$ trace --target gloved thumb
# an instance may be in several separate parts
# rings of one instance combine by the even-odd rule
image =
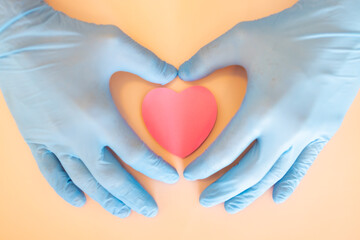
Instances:
[[[239,26],[241,25],[236,25],[236,26],[221,36],[200,49],[195,55],[185,62],[180,66],[178,74],[181,79],[187,81],[191,81],[200,79],[209,75],[213,72],[217,70],[228,66],[235,65],[243,65],[240,58],[242,54],[241,49],[243,48],[242,44],[242,40],[239,41]]]

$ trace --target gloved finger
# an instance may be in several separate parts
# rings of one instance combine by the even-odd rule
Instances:
[[[119,50],[119,52],[123,56],[122,58],[126,60],[120,63],[124,66],[123,67],[124,71],[128,71],[141,77],[150,82],[164,85],[176,78],[178,71],[173,65],[169,64],[162,60],[152,52],[138,43],[136,42],[123,32],[122,36],[121,43]]]
[[[179,176],[176,170],[161,157],[153,153],[141,140],[137,141],[135,139],[134,144],[129,144],[125,150],[124,148],[125,146],[119,144],[115,146],[111,145],[110,147],[123,161],[136,170],[151,178],[170,184],[177,182],[179,180]]]
[[[60,157],[62,165],[72,179],[75,184],[85,192],[88,196],[96,201],[106,210],[112,214],[121,218],[125,218],[131,213],[131,209],[122,202],[116,198],[99,184],[89,171],[81,160],[75,157],[67,155],[64,155]]]
[[[224,205],[226,211],[230,213],[236,213],[240,211],[248,206],[267,191],[270,188],[280,179],[282,178],[291,166],[294,161],[291,159],[296,159],[296,154],[291,147],[290,149],[284,152],[276,162],[269,172],[259,182],[253,186],[242,192],[236,196],[226,201]]]
[[[72,181],[68,174],[66,173],[58,159],[51,151],[47,150],[44,146],[37,144],[29,144],[29,146],[41,172],[50,185],[56,192],[59,195],[66,201],[72,205],[78,207],[80,207],[84,205],[86,201],[85,195],[83,193]]]
[[[243,104],[238,112],[224,130],[205,152],[187,166],[183,174],[186,179],[191,180],[203,179],[208,177],[227,166],[237,159],[241,154],[258,136],[255,125],[257,121],[251,118],[247,108],[248,96],[245,96]]]
[[[157,205],[153,198],[146,191],[121,165],[107,148],[99,149],[99,152],[94,148],[89,148],[94,150],[93,151],[89,151],[83,156],[78,156],[85,161],[84,162],[91,173],[100,184],[115,197],[121,201],[133,210],[148,217],[154,217],[158,211]]]
[[[117,116],[114,121],[115,123],[108,134],[108,146],[127,164],[136,170],[142,173],[151,178],[167,183],[173,183],[178,182],[179,176],[175,168],[170,165],[159,156],[153,153],[132,130],[128,126],[125,121],[125,120]],[[121,128],[118,126],[126,126]]]
[[[187,81],[191,81],[200,79],[210,74],[216,70],[232,65],[241,65],[239,58],[241,53],[235,50],[239,49],[241,42],[234,39],[236,36],[237,31],[237,27],[235,27],[230,30],[221,36],[200,49],[197,53],[179,67],[179,71],[178,74],[181,79]]]
[[[271,146],[264,147],[262,143],[256,142],[254,145],[238,164],[232,168],[220,178],[203,191],[200,197],[200,204],[206,207],[210,207],[226,201],[259,182],[266,174],[269,171],[281,154],[277,154],[275,149],[269,147]]]
[[[273,194],[273,198],[274,202],[279,203],[283,202],[291,195],[302,179],[316,158],[327,142],[323,140],[316,140],[308,145],[301,153],[297,159],[286,174],[274,185]]]

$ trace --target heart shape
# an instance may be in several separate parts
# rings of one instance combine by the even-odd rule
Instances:
[[[164,148],[170,152],[182,158],[186,157],[196,150],[206,139],[209,135],[214,126],[217,116],[217,104],[214,96],[207,88],[200,86],[193,86],[179,93],[167,88],[157,88],[150,91],[145,97],[142,104],[142,114],[145,125],[155,140]]]
[[[203,153],[214,141],[239,109],[246,91],[246,71],[242,68],[238,66],[233,66],[218,70],[207,77],[193,82],[186,82],[177,78],[164,87],[179,92],[183,91],[188,88],[194,86],[203,86],[210,90],[216,99],[218,108],[216,123],[210,134],[198,149],[182,161],[178,162],[181,158],[171,153],[162,147],[153,137],[149,132],[144,122],[141,109],[144,98],[151,90],[159,88],[159,85],[150,83],[138,76],[127,72],[118,72],[114,74],[110,80],[110,90],[115,104],[121,115],[135,132],[154,153],[160,156],[171,164],[183,164],[185,166]],[[137,173],[130,168],[127,170],[141,179],[143,175]]]

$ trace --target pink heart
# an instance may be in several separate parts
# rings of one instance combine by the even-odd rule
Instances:
[[[185,158],[197,149],[206,139],[214,126],[217,115],[217,104],[214,96],[207,88],[200,86],[193,86],[179,93],[167,88],[156,88],[147,93],[142,104],[142,115],[146,126],[153,138],[164,148],[171,153],[180,157]]]

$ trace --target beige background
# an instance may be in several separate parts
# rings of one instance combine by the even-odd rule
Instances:
[[[129,169],[154,197],[160,208],[159,215],[153,219],[148,219],[136,213],[132,213],[128,219],[119,219],[106,212],[97,203],[90,199],[83,208],[72,207],[55,194],[40,173],[1,95],[0,97],[0,239],[53,239],[157,239],[196,239],[360,239],[360,189],[358,185],[360,181],[360,95],[356,99],[339,131],[322,152],[299,187],[287,202],[278,206],[272,202],[270,190],[248,208],[236,215],[231,215],[225,212],[222,205],[208,209],[199,205],[198,200],[200,192],[220,175],[218,174],[208,180],[196,182],[189,182],[183,179],[173,185],[167,185],[147,178]],[[292,5],[297,0],[156,0],[152,1],[146,0],[51,0],[50,4],[72,16],[86,21],[115,24],[137,41],[177,67],[205,44],[220,35],[240,21],[259,18],[282,10]],[[213,141],[233,115],[240,105],[246,87],[246,73],[239,67],[231,67],[219,71],[207,78],[192,84],[207,86],[214,94],[219,104],[219,117],[213,132],[202,147],[187,159],[181,160],[169,154],[155,143],[146,130],[141,120],[139,106],[141,99],[147,91],[155,86],[129,74],[121,73],[116,74],[111,81],[111,90],[119,109],[135,130],[153,150],[169,161],[182,173],[185,165],[198,155]],[[167,86],[178,91],[190,85],[177,79]]]

